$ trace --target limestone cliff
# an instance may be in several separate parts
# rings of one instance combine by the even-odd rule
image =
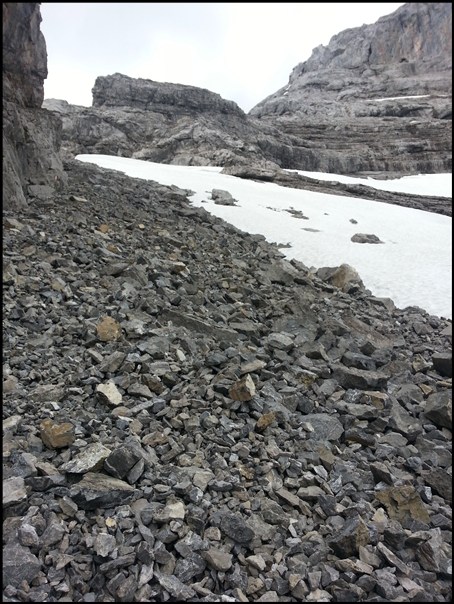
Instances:
[[[3,198],[5,206],[16,206],[25,205],[28,196],[47,196],[60,184],[64,177],[62,165],[58,151],[60,142],[60,121],[57,116],[41,108],[44,95],[43,81],[47,76],[47,55],[45,41],[39,27],[41,21],[41,17],[38,3],[3,3]]]
[[[258,166],[264,169],[288,168],[348,174],[380,174],[391,176],[404,174],[445,172],[451,170],[452,92],[451,26],[452,10],[449,3],[409,3],[373,24],[346,30],[333,37],[328,46],[315,49],[309,60],[295,67],[286,86],[260,103],[247,115],[233,102],[222,99],[218,94],[195,87],[136,79],[119,74],[97,78],[93,90],[93,108],[73,107],[63,101],[45,100],[45,106],[60,114],[63,122],[63,146],[68,157],[81,153],[113,154],[159,162],[185,165]]]
[[[93,107],[87,108],[76,106],[54,99],[46,100],[44,104],[47,108],[59,113],[63,123],[63,146],[68,157],[80,153],[105,153],[159,162],[186,165],[228,165],[246,162],[253,157],[264,164],[277,166],[273,162],[285,146],[286,138],[270,124],[257,125],[255,118],[250,118],[232,101],[225,100],[219,95],[204,89],[179,84],[159,83],[145,79],[135,79],[119,73],[97,78],[93,90]]]
[[[290,76],[288,85],[271,95],[251,110],[250,115],[272,124],[293,138],[295,158],[293,162],[298,161],[298,148],[312,150],[312,165],[305,168],[331,172],[357,173],[363,171],[382,171],[399,173],[451,171],[452,67],[452,7],[450,3],[408,3],[373,24],[346,30],[333,37],[327,46],[318,46],[307,61],[296,66]]]

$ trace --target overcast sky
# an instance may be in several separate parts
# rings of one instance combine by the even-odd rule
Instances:
[[[259,102],[288,83],[289,74],[297,64],[308,59],[313,49],[320,44],[327,45],[331,37],[345,29],[373,23],[380,17],[393,12],[404,3],[155,3],[43,3],[41,7],[42,20],[41,28],[46,40],[48,56],[48,77],[45,83],[45,98],[63,99],[73,104],[92,106],[92,90],[96,77],[117,73],[163,82],[186,84],[205,88],[237,103],[244,111],[248,111]]]

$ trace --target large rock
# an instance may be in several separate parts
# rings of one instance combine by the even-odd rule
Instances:
[[[3,3],[3,198],[5,207],[14,207],[26,205],[28,196],[47,197],[66,180],[59,153],[61,123],[57,116],[41,108],[44,95],[44,80],[47,76],[47,57],[45,41],[40,29],[41,16],[38,3]]]

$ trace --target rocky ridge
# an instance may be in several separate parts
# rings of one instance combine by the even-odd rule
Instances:
[[[188,202],[186,192],[75,161],[67,163],[68,187],[51,198],[4,214],[3,513],[3,601],[91,602],[128,601],[260,602],[337,601],[451,601],[452,473],[451,439],[452,395],[451,321],[430,315],[418,308],[396,309],[391,300],[372,296],[349,266],[325,268],[314,273],[299,262],[285,260],[279,249],[259,236],[247,235]]]
[[[296,153],[301,144],[313,152],[313,162],[309,170],[339,173],[396,172],[402,174],[452,171],[452,6],[448,3],[407,3],[391,14],[383,17],[373,24],[345,30],[333,37],[327,46],[318,46],[307,61],[296,66],[292,72],[287,85],[268,97],[251,110],[250,115],[272,124],[293,139]]]
[[[409,3],[373,24],[346,30],[333,37],[328,46],[315,49],[309,60],[295,67],[287,85],[260,103],[247,115],[234,103],[206,90],[193,87],[132,78],[119,74],[97,78],[93,90],[93,107],[78,107],[53,99],[45,101],[45,106],[59,113],[63,122],[63,147],[67,158],[83,153],[103,153],[184,165],[208,165],[295,169],[347,174],[391,176],[409,174],[450,172],[452,168],[452,9],[450,3]]]
[[[158,162],[185,165],[220,165],[245,164],[253,157],[260,166],[277,168],[274,158],[278,148],[284,148],[290,142],[269,124],[259,128],[234,102],[222,99],[219,95],[203,89],[177,84],[159,83],[143,79],[136,79],[120,74],[97,78],[93,90],[93,107],[88,108],[70,105],[66,102],[52,99],[45,101],[45,107],[61,115],[63,131],[63,150],[65,157],[71,158],[80,153],[95,153],[117,155]]]

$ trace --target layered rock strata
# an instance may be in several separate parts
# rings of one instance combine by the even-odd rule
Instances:
[[[57,115],[41,108],[44,96],[43,82],[47,75],[47,57],[45,41],[39,27],[41,19],[38,3],[3,3],[3,201],[6,206],[25,205],[27,197],[45,197],[51,194],[54,189],[59,187],[64,177],[59,151],[61,122]]]
[[[307,61],[295,67],[286,86],[268,97],[251,110],[250,115],[272,124],[291,137],[294,142],[292,163],[299,163],[301,154],[306,154],[307,170],[342,173],[396,172],[401,174],[444,172],[452,170],[452,7],[450,3],[408,3],[389,15],[382,17],[374,24],[345,30],[333,37],[327,46],[318,46]]]
[[[451,5],[447,3],[409,3],[373,24],[347,30],[333,37],[328,46],[315,49],[310,59],[293,70],[287,85],[260,103],[247,115],[234,103],[206,90],[193,87],[132,78],[119,74],[97,78],[93,90],[93,108],[72,107],[63,101],[49,99],[44,105],[62,115],[64,146],[68,158],[81,153],[115,154],[158,162],[191,165],[276,167],[348,174],[386,175],[447,172],[452,170],[452,112]]]
[[[203,89],[177,84],[159,83],[144,79],[136,79],[120,74],[97,78],[93,90],[93,107],[87,108],[52,99],[45,101],[45,106],[61,115],[63,126],[63,146],[66,157],[73,157],[80,153],[98,153],[124,156],[164,163],[187,165],[222,165],[243,164],[252,159],[263,166],[278,167],[274,160],[280,148],[290,142],[269,124],[259,128],[234,102],[222,99],[219,95]]]

